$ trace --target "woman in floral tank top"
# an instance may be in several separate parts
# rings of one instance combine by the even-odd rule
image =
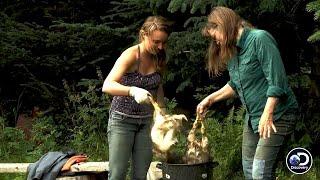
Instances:
[[[160,16],[151,16],[146,19],[139,32],[139,37],[140,43],[126,49],[116,61],[114,66],[105,80],[102,91],[113,96],[110,110],[108,126],[109,160],[109,180],[121,180],[126,178],[128,163],[131,157],[132,169],[131,179],[146,179],[147,172],[152,159],[152,143],[150,135],[150,128],[153,113],[153,109],[149,101],[148,96],[152,95],[160,106],[164,107],[163,89],[161,82],[162,78],[160,73],[164,66],[166,57],[165,50],[168,37],[170,33],[169,30],[170,23],[164,18]]]

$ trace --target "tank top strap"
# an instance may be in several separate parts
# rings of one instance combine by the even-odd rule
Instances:
[[[138,44],[138,49],[137,62],[138,63],[137,66],[138,64],[137,71],[138,72],[139,72],[140,64],[140,60],[141,62],[140,57],[140,47]]]
[[[138,44],[138,51],[137,60],[140,60],[140,46]]]

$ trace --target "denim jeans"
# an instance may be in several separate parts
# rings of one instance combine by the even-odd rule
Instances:
[[[130,157],[131,159],[132,170],[131,171],[131,178],[135,180],[145,180],[147,173],[149,167],[152,159],[152,143],[150,133],[151,127],[151,117],[147,118],[131,118],[116,112],[110,112],[108,127],[109,158],[109,169],[108,180],[125,180],[129,164]]]
[[[290,134],[293,132],[297,116],[295,113],[285,113],[281,118],[274,122],[277,130],[277,133],[272,132],[269,138],[264,139],[260,137],[258,133],[254,133],[252,129],[250,121],[244,124],[243,134],[242,151],[242,161],[243,171],[246,179],[275,179],[275,171],[277,163],[279,159],[279,152],[282,150],[288,139]]]

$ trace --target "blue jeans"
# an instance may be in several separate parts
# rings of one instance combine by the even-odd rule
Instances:
[[[275,179],[275,171],[278,160],[286,157],[279,157],[279,153],[282,149],[290,134],[293,132],[297,116],[292,113],[286,113],[278,120],[274,122],[278,133],[271,133],[270,138],[265,138],[267,139],[260,138],[259,134],[253,132],[250,121],[244,124],[243,134],[242,151],[242,159],[243,171],[246,179]]]
[[[130,157],[132,165],[131,178],[135,180],[145,180],[147,173],[149,167],[152,159],[152,144],[150,132],[151,130],[151,117],[147,118],[131,118],[116,112],[110,112],[110,115],[108,125],[108,132],[109,154],[109,169],[108,180],[125,180],[129,164]]]

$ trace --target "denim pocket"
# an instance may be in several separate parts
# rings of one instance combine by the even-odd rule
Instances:
[[[117,125],[117,124],[121,123],[126,120],[125,116],[113,111],[112,111],[108,114],[110,114],[109,117],[108,126],[107,131],[109,132],[113,126]]]
[[[123,121],[125,119],[123,115],[119,114],[120,113],[113,112],[111,117],[111,121]]]
[[[294,130],[295,126],[298,116],[294,113],[285,113],[282,117],[274,123],[277,129],[277,134],[283,135],[287,135],[291,134]]]
[[[113,111],[112,116],[110,120],[112,125],[113,124],[116,123],[120,123],[126,120],[126,116],[123,115],[116,112],[114,112]]]

